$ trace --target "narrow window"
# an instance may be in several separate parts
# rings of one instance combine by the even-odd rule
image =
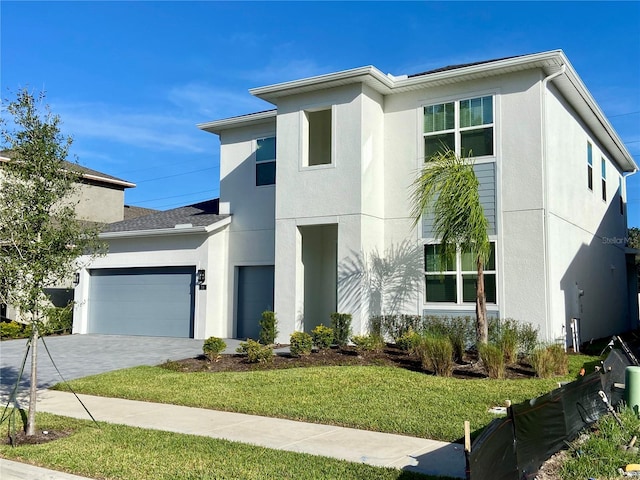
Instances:
[[[601,171],[602,181],[601,179],[602,187],[602,200],[605,201],[607,200],[606,187],[606,162],[604,158],[601,158]]]
[[[435,154],[449,150],[455,151],[455,112],[454,102],[428,106],[424,108],[424,125],[425,161],[428,161]]]
[[[494,151],[493,144],[493,96],[484,97],[465,100],[460,101],[460,118],[461,156],[472,156],[476,157],[493,155]]]
[[[276,178],[276,137],[269,137],[256,140],[256,186],[274,185]]]
[[[332,139],[332,109],[318,111],[306,112],[306,116],[308,124],[308,159],[307,166],[327,165],[332,163],[331,153]]]
[[[619,185],[618,189],[619,197],[619,204],[620,214],[624,216],[624,211],[623,182],[622,177],[619,177]]]
[[[592,147],[591,143],[588,142],[587,147],[587,176],[588,186],[589,190],[593,191],[593,166],[592,151]]]

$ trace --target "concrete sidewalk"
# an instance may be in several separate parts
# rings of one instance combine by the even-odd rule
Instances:
[[[377,466],[397,468],[429,474],[465,478],[464,454],[462,445],[412,437],[294,421],[180,406],[80,395],[81,399],[96,420],[145,428],[169,431],[229,440],[283,450],[324,456]],[[76,398],[71,393],[46,390],[39,392],[38,411],[84,419],[89,417]],[[54,476],[40,477],[30,476],[5,478],[75,478]],[[1,471],[4,480],[4,465]]]

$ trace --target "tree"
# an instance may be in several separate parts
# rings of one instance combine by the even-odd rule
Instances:
[[[488,339],[488,330],[486,314],[486,301],[484,285],[484,267],[490,255],[491,248],[488,236],[488,223],[479,196],[479,182],[475,175],[471,157],[462,157],[448,149],[433,155],[419,172],[411,187],[412,215],[416,227],[424,212],[432,212],[434,219],[434,233],[441,242],[439,259],[441,272],[445,270],[447,265],[455,261],[458,250],[472,253],[477,269],[476,290],[476,337],[478,343],[486,343]]]
[[[11,159],[0,164],[0,274],[3,287],[0,291],[0,302],[14,306],[31,325],[30,348],[31,352],[30,395],[26,434],[33,435],[35,431],[37,380],[37,344],[48,301],[43,289],[61,284],[78,268],[77,259],[84,254],[94,255],[99,251],[98,228],[75,218],[73,194],[78,185],[79,175],[73,163],[65,161],[73,140],[60,134],[60,117],[52,114],[48,106],[44,105],[44,92],[35,97],[24,88],[17,93],[13,101],[6,100],[3,110],[12,117],[12,123],[3,118],[1,132],[3,155]]]

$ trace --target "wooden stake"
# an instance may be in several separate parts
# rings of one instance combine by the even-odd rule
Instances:
[[[470,426],[470,422],[468,421],[464,421],[464,436],[465,440],[464,447],[466,452],[471,452],[471,447]]]

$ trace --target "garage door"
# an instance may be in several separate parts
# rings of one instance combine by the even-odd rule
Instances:
[[[250,267],[238,267],[238,291],[237,300],[238,304],[237,313],[237,336],[240,338],[247,338],[258,339],[260,330],[259,323],[262,312],[268,310],[273,311],[274,289],[274,266],[250,266]]]
[[[163,267],[157,268],[100,269],[90,271],[89,313],[88,328],[89,333],[178,337],[193,338],[195,267]]]

